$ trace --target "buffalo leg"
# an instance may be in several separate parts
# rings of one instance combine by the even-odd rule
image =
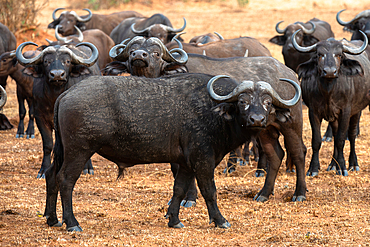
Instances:
[[[56,176],[55,167],[52,163],[52,166],[47,170],[45,174],[46,184],[46,190],[47,194],[46,199],[46,203],[44,215],[47,219],[47,224],[50,226],[55,226],[59,227],[63,225],[58,221],[56,211],[57,197],[59,189],[59,188],[56,182]]]
[[[348,170],[351,171],[358,171],[360,170],[359,167],[357,160],[357,156],[355,150],[355,140],[358,132],[359,126],[359,120],[361,115],[361,111],[360,113],[355,115],[351,117],[349,125],[348,134],[348,138],[350,142],[350,151],[349,162],[349,166]]]
[[[322,139],[322,141],[329,142],[331,142],[333,138],[333,134],[332,127],[331,128],[330,124],[328,124],[326,131]]]
[[[94,175],[93,165],[92,164],[91,159],[89,159],[86,163],[84,168],[83,170],[83,174],[87,174]]]
[[[261,202],[267,201],[269,197],[273,192],[275,182],[278,171],[282,161],[282,157],[278,154],[283,151],[278,140],[279,134],[277,130],[272,128],[268,128],[260,132],[259,137],[262,149],[268,160],[269,164],[267,168],[267,173],[264,185],[260,192],[254,197],[254,200]]]
[[[26,115],[26,109],[24,104],[25,98],[23,97],[21,89],[19,85],[17,83],[17,97],[19,113],[19,122],[17,131],[16,138],[23,138],[24,134],[24,119]]]
[[[214,222],[216,227],[225,228],[229,228],[230,224],[222,215],[217,205],[217,197],[216,188],[214,180],[214,168],[210,168],[210,163],[206,164],[200,164],[197,166],[196,175],[198,186],[202,195],[205,200],[207,207],[210,220],[210,223]]]
[[[26,133],[26,137],[27,139],[32,138],[32,139],[35,138],[34,129],[34,113],[33,100],[28,98],[27,100],[26,98],[29,108],[29,120],[27,129],[25,133]]]
[[[338,152],[337,147],[334,143],[333,152],[333,158],[330,163],[327,169],[327,171],[334,170],[338,170],[340,169],[337,162],[336,163]],[[338,121],[334,121],[329,123],[331,127],[333,133],[334,139],[334,141],[338,132]]]
[[[319,153],[319,149],[320,151],[322,141],[321,136],[320,130],[321,124],[322,119],[318,119],[320,118],[310,109],[309,110],[309,117],[310,123],[312,130],[312,141],[311,139],[312,145],[312,156],[309,168],[306,175],[309,176],[318,176],[319,168],[320,170]]]
[[[42,120],[36,117],[36,123],[40,132],[42,137],[43,151],[43,158],[41,167],[38,173],[37,178],[45,178],[45,174],[46,170],[50,167],[51,163],[51,152],[53,147],[52,130],[52,129],[45,125],[42,121]]]
[[[259,157],[257,165],[257,169],[255,173],[255,176],[258,177],[264,177],[268,167],[267,157],[265,153],[261,147],[261,146],[260,142],[258,146],[259,152],[258,150],[259,156]]]
[[[190,185],[194,179],[194,174],[188,171],[180,165],[177,173],[175,179],[173,190],[173,196],[166,215],[166,218],[170,218],[169,219],[168,227],[178,228],[182,228],[183,226],[179,219],[179,213],[180,205],[181,201],[185,198],[186,193],[189,189]]]
[[[181,206],[186,207],[191,207],[196,205],[197,194],[197,190],[195,182],[195,176],[193,180],[193,181],[190,185],[189,190],[188,190],[184,199],[181,203]],[[173,174],[173,176],[175,179],[179,169],[179,167],[180,165],[176,163],[171,163],[171,170]],[[172,199],[171,199],[168,204],[169,206],[171,203]]]

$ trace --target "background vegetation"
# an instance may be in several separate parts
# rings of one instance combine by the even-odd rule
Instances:
[[[0,10],[1,8],[0,17],[0,22],[5,25],[9,28],[11,32],[15,33],[25,29],[34,28],[37,26],[36,19],[38,13],[48,4],[49,0],[40,1],[32,0],[0,0]]]

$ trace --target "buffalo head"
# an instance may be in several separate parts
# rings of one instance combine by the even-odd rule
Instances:
[[[303,53],[314,52],[313,57],[308,61],[300,65],[298,69],[300,77],[309,77],[317,75],[327,79],[332,79],[336,78],[341,74],[350,75],[354,75],[358,74],[363,75],[363,69],[360,63],[357,61],[347,58],[345,54],[357,55],[362,53],[367,48],[368,42],[367,36],[361,31],[359,32],[363,34],[364,41],[361,47],[356,47],[345,39],[340,41],[333,38],[330,38],[324,41],[321,41],[309,47],[302,47],[295,41],[295,37],[299,30],[298,30],[293,34],[292,41],[293,39],[293,44],[296,50]]]
[[[131,31],[137,35],[143,36],[148,38],[153,37],[155,37],[165,44],[169,43],[172,39],[175,34],[176,36],[176,33],[181,32],[185,29],[186,25],[186,20],[184,17],[184,24],[182,28],[176,29],[172,28],[172,27],[161,24],[154,24],[142,30],[136,30],[135,28],[135,24],[134,22],[131,26]]]
[[[206,34],[193,37],[189,42],[190,44],[194,44],[198,46],[201,46],[207,43],[213,42],[221,40],[225,40],[224,39],[219,33],[215,32],[213,33],[208,33]]]
[[[53,11],[53,12],[52,16],[54,21],[49,24],[47,28],[56,28],[59,24],[59,28],[58,32],[63,35],[66,36],[71,35],[76,33],[75,28],[75,26],[79,27],[82,31],[86,29],[86,25],[85,23],[91,20],[92,16],[92,12],[88,9],[83,9],[85,10],[90,14],[86,15],[88,16],[82,17],[78,15],[73,11],[63,11],[57,19],[56,14],[56,12],[65,8],[58,8]]]
[[[5,90],[0,84],[0,109],[2,109],[2,108],[5,104],[7,100],[7,95]]]
[[[250,81],[244,81],[239,84],[234,81],[237,86],[227,95],[218,95],[213,88],[214,83],[220,78],[229,77],[225,75],[218,75],[209,80],[207,87],[210,97],[214,100],[221,103],[214,108],[214,111],[225,117],[227,119],[232,119],[232,116],[236,114],[239,119],[239,123],[244,127],[263,128],[276,119],[282,122],[287,121],[290,117],[290,113],[289,108],[293,107],[300,101],[301,95],[301,90],[299,85],[295,82],[289,79],[279,79],[288,82],[294,86],[295,90],[295,94],[293,98],[289,100],[283,100],[279,95],[272,87],[269,83],[261,81],[256,82]],[[269,116],[275,114],[275,118]]]
[[[98,49],[92,44],[87,42],[81,43],[75,46],[68,47],[64,45],[49,46],[42,50],[39,54],[32,58],[25,58],[21,51],[27,46],[30,45],[38,46],[31,41],[20,44],[16,51],[16,56],[20,64],[27,67],[23,71],[23,73],[30,75],[36,78],[44,77],[45,76],[50,84],[57,86],[65,85],[68,81],[69,77],[78,77],[84,74],[90,74],[90,71],[86,68],[95,64],[98,57]],[[76,48],[83,45],[88,46],[92,51],[92,55],[88,58],[83,58],[86,57],[85,53]],[[79,55],[75,54],[79,52]]]
[[[126,72],[136,76],[143,76],[153,78],[158,77],[164,74],[169,74],[186,71],[185,64],[188,59],[186,52],[178,48],[172,49],[170,52],[159,39],[153,37],[148,39],[138,36],[131,39],[125,39],[122,43],[115,46],[110,50],[109,54],[115,62],[109,63],[104,70],[104,74],[111,74],[115,75]]]
[[[352,20],[346,22],[342,20],[341,21],[340,14],[346,9],[343,9],[337,13],[336,18],[337,22],[341,25],[344,26],[344,29],[353,33],[351,40],[363,40],[363,35],[359,32],[360,30],[366,34],[368,39],[370,38],[370,10],[366,10],[361,12],[355,16]]]

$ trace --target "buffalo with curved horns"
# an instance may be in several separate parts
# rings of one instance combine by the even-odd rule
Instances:
[[[186,72],[185,65],[188,59],[186,52],[178,48],[173,49],[169,51],[159,39],[154,37],[148,39],[138,36],[131,39],[126,39],[120,44],[113,47],[109,53],[110,57],[115,61],[107,65],[103,72],[104,75],[117,75],[123,73],[129,73],[135,76],[144,76],[149,78],[153,78],[168,74],[181,73]],[[172,55],[176,52],[176,56]]]
[[[333,130],[334,140],[334,151],[333,158],[327,170],[335,168],[339,175],[348,176],[348,172],[345,164],[343,153],[347,130],[350,143],[349,170],[359,170],[355,148],[355,141],[357,130],[358,121],[362,109],[369,105],[370,101],[368,93],[370,89],[370,62],[366,53],[364,52],[368,44],[367,36],[362,32],[364,42],[358,41],[336,40],[332,38],[317,43],[308,47],[303,47],[295,42],[296,31],[292,37],[294,47],[300,52],[305,53],[313,53],[312,58],[299,66],[298,71],[301,82],[303,99],[309,109],[309,115],[312,131],[312,146],[313,152],[312,157],[307,175],[317,176],[320,168],[319,157],[319,150],[321,146],[321,138],[320,129],[322,118],[329,122]],[[360,47],[357,46],[358,42],[362,43]]]
[[[359,32],[360,30],[365,33],[368,39],[370,38],[370,10],[365,10],[356,15],[352,20],[348,21],[344,21],[340,18],[340,14],[346,9],[343,9],[337,13],[336,18],[337,22],[341,25],[344,26],[344,29],[353,33],[351,39],[352,40],[362,40],[363,42],[363,35]]]
[[[334,33],[332,32],[330,24],[324,21],[315,18],[305,23],[301,22],[297,22],[290,24],[282,30],[279,26],[283,21],[278,22],[275,27],[276,30],[279,35],[275,36],[269,40],[272,43],[279,45],[283,47],[282,52],[285,64],[290,68],[297,72],[298,65],[309,60],[313,54],[307,53],[301,53],[296,51],[293,46],[292,41],[292,36],[295,31],[301,30],[296,36],[296,41],[299,45],[304,47],[312,45],[322,40],[325,40],[331,37],[334,37]]]
[[[48,25],[48,29],[49,28],[55,29],[57,25],[60,25],[59,32],[60,33],[65,36],[76,34],[74,26],[77,26],[80,30],[84,31],[90,29],[98,29],[102,30],[105,34],[110,35],[111,31],[122,21],[127,18],[134,17],[142,17],[143,15],[135,11],[124,11],[113,13],[106,15],[94,14],[88,9],[82,9],[88,12],[88,14],[83,16],[77,15],[75,11],[63,11],[58,18],[55,13],[60,10],[64,10],[66,8],[56,8],[52,14],[53,21]]]
[[[37,44],[30,42],[25,42],[18,46],[16,52],[16,56],[19,63],[25,67],[22,73],[33,78],[33,96],[35,117],[37,126],[42,136],[43,152],[43,158],[41,166],[37,176],[38,178],[43,177],[46,170],[50,167],[51,161],[51,153],[53,146],[53,140],[52,136],[53,126],[54,104],[58,96],[63,92],[83,79],[92,75],[96,75],[100,74],[99,67],[95,64],[98,57],[98,51],[96,47],[90,43],[81,43],[76,45],[64,45],[48,46],[43,49],[39,54],[32,58],[27,58],[21,53],[26,46],[32,45],[37,46]],[[90,162],[86,171],[92,173],[92,166]]]
[[[213,76],[202,74],[179,74],[157,78],[110,76],[98,76],[83,80],[59,97],[55,106],[55,120],[56,142],[54,149],[54,163],[46,173],[47,191],[45,214],[48,226],[61,226],[56,213],[57,194],[60,190],[63,208],[63,219],[68,231],[83,231],[74,215],[71,202],[74,186],[85,163],[93,154],[97,153],[115,163],[120,167],[129,167],[137,164],[158,163],[180,163],[180,169],[175,179],[172,202],[168,209],[166,216],[169,220],[168,226],[176,228],[184,227],[179,218],[180,204],[195,177],[207,206],[210,221],[220,228],[227,228],[231,226],[218,209],[214,172],[215,168],[227,153],[244,143],[249,135],[261,126],[267,125],[272,119],[263,117],[271,114],[288,120],[289,109],[300,102],[300,86],[294,80],[286,79],[293,87],[288,86],[279,94],[273,89],[279,81],[266,82],[245,80],[240,83],[224,76]],[[297,188],[293,198],[298,201],[304,198],[306,188],[304,183],[302,188]],[[279,163],[278,155],[272,148],[273,157]],[[263,114],[255,114],[257,109],[263,110]],[[284,101],[283,98],[292,98]]]
[[[112,30],[110,36],[116,44],[120,43],[124,40],[133,38],[136,36],[143,36],[148,38],[152,37],[156,37],[162,41],[165,44],[169,43],[176,34],[183,31],[186,26],[186,20],[187,19],[183,18],[184,22],[183,27],[175,29],[168,18],[162,14],[155,14],[148,18],[144,17],[137,17],[129,18],[123,21]]]

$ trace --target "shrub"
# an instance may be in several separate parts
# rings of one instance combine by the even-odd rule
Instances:
[[[1,8],[0,17],[0,22],[7,26],[13,33],[21,30],[29,28],[36,25],[36,19],[38,12],[46,6],[49,0],[38,1],[36,0],[0,0],[0,10]]]

